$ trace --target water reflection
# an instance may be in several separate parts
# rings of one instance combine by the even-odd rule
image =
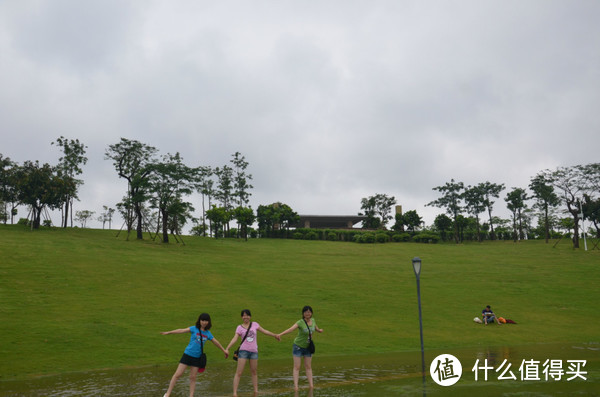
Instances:
[[[463,377],[456,385],[445,388],[434,383],[431,378],[427,376],[427,395],[431,396],[502,395],[600,395],[600,365],[599,345],[546,345],[522,347],[467,349],[436,351],[425,351],[428,365],[438,354],[447,353],[457,356],[463,365]],[[259,365],[259,396],[279,396],[312,397],[405,395],[410,396],[419,396],[424,394],[421,375],[421,361],[420,352],[348,357],[316,357],[313,363],[315,390],[301,389],[298,393],[293,391],[292,360],[260,360]],[[0,381],[0,396],[163,396],[174,368],[167,366],[70,374],[18,382]],[[487,359],[490,366],[497,367],[506,359],[514,363],[529,359],[544,360],[549,358],[569,360],[586,359],[587,380],[535,382],[511,381],[475,381],[471,369],[477,359],[481,361]],[[236,367],[232,361],[218,361],[214,356],[209,358],[209,364],[205,373],[198,376],[196,396],[231,396],[233,375]],[[250,377],[242,379],[239,390],[240,396],[253,396]],[[188,396],[187,382],[179,382],[172,396]],[[307,380],[301,375],[301,384]]]

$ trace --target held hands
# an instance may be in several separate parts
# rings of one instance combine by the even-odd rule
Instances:
[[[281,341],[281,334],[274,334],[274,336],[273,334],[274,338],[278,340],[279,341]]]
[[[225,348],[224,353],[225,358],[226,360],[229,356],[229,351],[226,349]]]

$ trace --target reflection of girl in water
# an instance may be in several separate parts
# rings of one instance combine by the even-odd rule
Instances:
[[[233,396],[237,396],[237,391],[240,379],[247,361],[250,361],[250,368],[254,392],[256,395],[258,392],[257,364],[258,357],[257,330],[280,341],[279,336],[263,328],[257,323],[251,321],[251,314],[248,309],[244,309],[241,313],[243,323],[237,327],[235,334],[225,350],[227,354],[231,346],[235,344],[240,338],[242,341],[238,357],[237,369],[234,377],[233,386]]]
[[[212,325],[210,317],[207,313],[202,313],[199,317],[195,325],[187,328],[177,329],[160,333],[164,335],[173,334],[191,333],[190,341],[170,382],[169,387],[163,397],[169,397],[177,381],[183,374],[187,367],[191,367],[190,372],[190,385],[189,396],[194,397],[196,378],[198,372],[204,372],[206,366],[200,360],[205,342],[210,341],[225,353],[225,358],[228,358],[228,353],[222,346],[217,339],[213,337],[212,333],[209,331]]]

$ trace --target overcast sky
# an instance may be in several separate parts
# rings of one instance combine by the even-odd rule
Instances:
[[[524,188],[539,170],[600,161],[600,1],[481,1],[321,1],[76,0],[0,1],[0,153],[18,162],[34,160],[56,164],[62,152],[50,143],[61,135],[87,144],[88,162],[81,177],[85,181],[74,209],[101,212],[103,204],[113,207],[124,196],[126,187],[104,155],[107,147],[124,137],[155,146],[162,154],[179,152],[188,166],[223,166],[237,150],[249,161],[248,172],[254,176],[251,207],[282,201],[301,214],[352,215],[359,212],[361,198],[380,193],[395,197],[404,210],[416,210],[429,225],[442,210],[424,205],[440,196],[432,189],[453,179],[472,185],[486,181]],[[497,215],[508,217],[503,199],[508,188],[496,203]],[[200,199],[195,196],[190,198],[199,211]],[[27,216],[21,207],[19,217]]]

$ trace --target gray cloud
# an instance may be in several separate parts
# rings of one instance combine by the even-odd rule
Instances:
[[[79,139],[89,147],[80,207],[98,211],[119,201],[125,191],[110,163],[102,159],[106,147],[125,136],[155,146],[163,153],[180,152],[189,165],[223,165],[236,150],[247,156],[254,179],[253,206],[282,200],[301,213],[328,214],[354,214],[360,210],[360,198],[379,193],[393,194],[406,209],[416,209],[430,223],[440,210],[423,206],[437,197],[431,189],[454,178],[471,185],[487,180],[525,188],[532,176],[542,169],[597,161],[599,121],[595,115],[599,101],[600,29],[595,19],[600,10],[597,1],[540,1],[495,3],[475,1],[278,2],[108,1],[3,2],[0,6],[0,119],[3,139],[1,153],[18,161],[33,159],[54,163],[61,154],[49,143],[61,135]]]

